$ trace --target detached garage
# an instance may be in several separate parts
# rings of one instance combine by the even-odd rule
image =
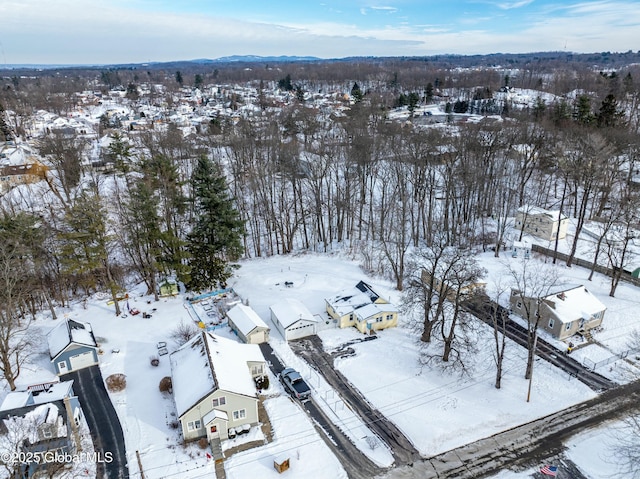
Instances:
[[[51,361],[53,363],[56,374],[61,375],[74,371],[98,364],[98,347],[90,324],[71,320],[66,320],[51,331],[47,337]]]
[[[245,343],[254,344],[258,344],[268,342],[269,338],[269,328],[266,324],[257,314],[252,308],[243,304],[238,304],[227,312],[229,325]]]
[[[293,299],[286,299],[270,306],[271,318],[276,328],[287,341],[297,339],[316,334],[317,332],[317,320],[305,306],[299,300]]]

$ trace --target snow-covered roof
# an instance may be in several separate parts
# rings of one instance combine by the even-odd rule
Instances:
[[[370,296],[356,288],[352,288],[326,299],[327,302],[339,316],[343,316],[357,309],[372,303]]]
[[[30,386],[22,390],[13,391],[9,392],[0,406],[0,411],[8,410],[23,407],[34,404],[42,404],[59,400],[72,396],[72,392],[73,380],[59,382],[53,382],[42,385],[42,387],[34,386]]]
[[[248,363],[265,361],[258,345],[250,344],[244,344],[203,331],[172,354],[170,358],[174,396],[178,415],[181,416],[214,390],[219,389],[242,395],[256,397],[256,388],[249,369]]]
[[[18,435],[22,437],[16,438],[18,443],[27,440],[32,444],[36,444],[42,440],[38,433],[40,428],[44,425],[48,424],[53,438],[58,438],[67,437],[66,416],[64,405],[60,402],[48,403],[29,408],[17,409],[3,419],[4,425],[7,430],[12,431],[13,435]]]
[[[283,328],[287,328],[296,322],[302,319],[307,321],[318,322],[313,315],[300,300],[291,298],[287,298],[274,304],[269,307],[273,315],[275,315]]]
[[[578,286],[571,289],[567,289],[550,295],[543,299],[548,303],[553,303],[553,309],[560,321],[564,323],[573,321],[580,318],[589,319],[595,314],[606,310],[606,306],[600,301],[583,286]]]
[[[203,423],[205,426],[207,425],[214,420],[218,418],[222,419],[226,421],[228,420],[228,414],[224,411],[219,410],[217,409],[213,409],[203,417]]]
[[[529,216],[538,215],[545,215],[550,217],[553,221],[557,221],[560,216],[560,210],[549,210],[535,206],[523,205],[517,211],[524,214]],[[563,213],[561,216],[562,219],[567,219],[567,215],[566,217]]]
[[[235,306],[228,311],[227,315],[232,322],[245,337],[250,333],[257,328],[269,329],[266,324],[251,307],[245,305],[240,303]]]
[[[54,358],[67,347],[71,343],[93,347],[98,347],[90,324],[86,322],[81,322],[69,319],[63,322],[50,331],[47,337],[51,359]]]
[[[356,309],[355,313],[359,320],[362,321],[375,316],[382,313],[389,313],[398,312],[398,309],[393,305],[388,303],[382,304],[373,304],[373,303]]]

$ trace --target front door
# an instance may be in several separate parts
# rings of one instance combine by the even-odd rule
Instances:
[[[210,428],[210,435],[209,433],[210,438],[219,438],[218,426],[216,425],[211,425]]]

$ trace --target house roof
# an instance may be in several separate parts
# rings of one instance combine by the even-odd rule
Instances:
[[[282,327],[286,329],[298,321],[301,320],[317,322],[316,318],[313,315],[302,302],[296,299],[287,298],[270,306],[271,313],[276,316]]]
[[[228,421],[228,414],[225,412],[217,409],[213,409],[203,417],[203,423],[206,427],[209,423],[216,419],[221,419],[225,421]]]
[[[374,290],[372,286],[362,281],[361,281],[353,288],[345,290],[336,295],[326,299],[327,302],[338,315],[343,316],[350,313],[359,311],[358,315],[363,315],[364,319],[383,311],[396,312],[397,308],[391,304],[387,303],[383,307],[378,309],[369,307],[375,305],[375,302],[382,297]]]
[[[93,347],[98,347],[90,324],[85,322],[81,322],[69,319],[63,322],[50,331],[47,337],[51,359],[54,358],[67,347],[71,343]]]
[[[63,399],[72,396],[72,392],[73,380],[60,382],[48,383],[41,388],[33,386],[29,386],[22,390],[9,392],[0,406],[0,411],[8,410],[22,407],[34,404],[42,404]]]
[[[539,207],[526,205],[522,205],[517,211],[524,214],[529,216],[536,215],[545,215],[550,217],[554,221],[558,221],[558,218],[567,219],[567,215],[561,214],[559,210],[549,210]]]
[[[182,416],[205,397],[217,389],[252,397],[256,397],[256,388],[248,367],[248,362],[265,362],[264,358],[258,345],[241,343],[203,331],[170,355],[174,397],[178,414]]]
[[[549,295],[544,298],[545,302],[550,303],[553,310],[560,321],[564,323],[573,321],[581,318],[588,319],[595,314],[606,310],[606,306],[587,290],[583,285],[571,288]]]
[[[240,303],[230,309],[227,313],[227,315],[232,322],[245,337],[254,330],[257,328],[269,329],[267,325],[252,308]]]
[[[356,309],[355,313],[360,321],[368,320],[367,319],[378,315],[382,313],[393,313],[399,311],[394,305],[386,303],[388,304],[369,304]]]
[[[64,404],[61,400],[48,403],[17,408],[0,412],[0,418],[2,425],[0,432],[4,433],[10,431],[21,435],[20,441],[27,439],[32,445],[41,441],[38,435],[38,427],[44,424],[49,424],[53,426],[55,434],[52,436],[55,438],[67,437],[66,416],[66,412]]]

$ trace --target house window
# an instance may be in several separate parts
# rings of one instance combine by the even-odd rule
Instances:
[[[516,305],[517,308],[520,309],[522,308],[522,304],[519,300]]]
[[[380,317],[376,317],[376,322],[380,323],[381,321],[382,323],[383,319],[380,315]]]
[[[568,322],[567,324],[566,322],[565,329],[566,331],[567,329],[567,331],[571,329],[572,322]]]
[[[349,316],[349,321],[353,321],[354,317],[354,315],[352,312]]]
[[[245,409],[241,409],[233,412],[233,419],[235,420],[244,419],[246,416],[246,411]]]
[[[188,431],[192,431],[201,429],[202,426],[201,421],[202,420],[194,420],[196,421],[191,421],[187,423],[187,427]]]
[[[214,408],[217,407],[222,406],[226,404],[226,397],[223,396],[219,398],[215,398],[212,400],[212,404]]]
[[[48,439],[53,437],[50,429],[46,428],[47,429],[43,429],[42,434],[43,432],[43,437]]]
[[[394,315],[390,314],[386,316],[386,320],[388,321],[392,321],[393,317],[393,316]]]
[[[554,326],[554,319],[552,318],[550,318],[548,323],[548,327],[551,328],[555,327]]]
[[[252,367],[251,371],[253,376],[255,376],[263,374],[263,369],[262,365],[258,365],[256,366],[252,366]]]

